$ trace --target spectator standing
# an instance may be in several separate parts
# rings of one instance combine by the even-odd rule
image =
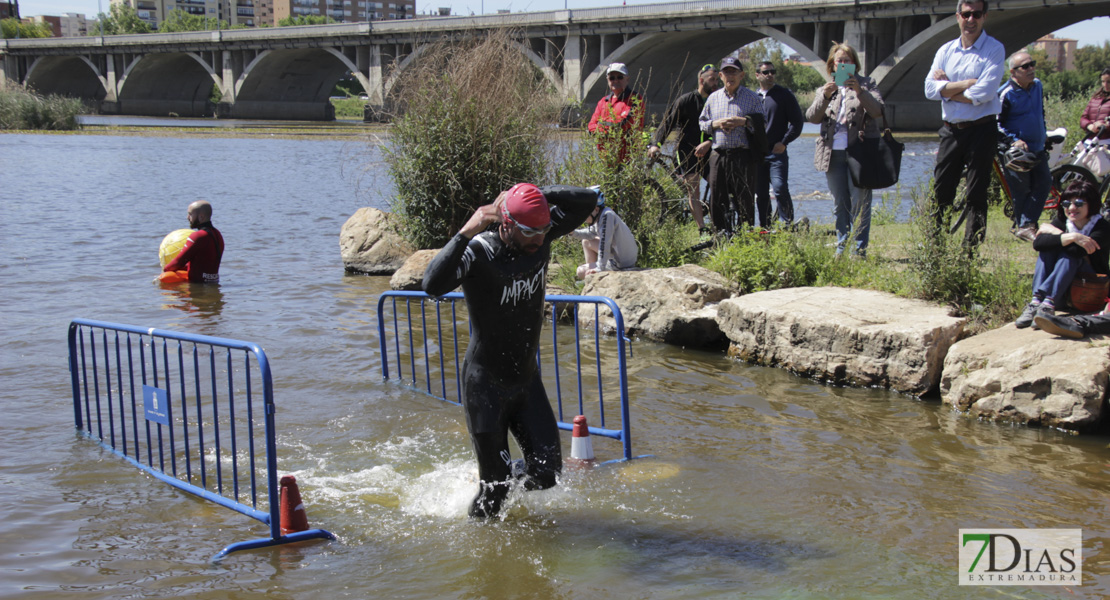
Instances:
[[[1082,128],[1091,136],[1095,136],[1101,141],[1110,142],[1110,66],[1101,72],[1100,79],[1100,89],[1093,95],[1085,109],[1080,122]]]
[[[678,134],[675,153],[679,173],[684,181],[691,213],[700,230],[706,230],[700,195],[700,180],[704,170],[705,158],[711,150],[712,141],[702,140],[703,134],[699,125],[699,118],[709,95],[720,87],[719,73],[714,65],[708,64],[702,67],[699,73],[697,90],[679,96],[674,103],[669,106],[648,148],[649,156],[654,157],[660,154],[660,148],[672,131],[677,130]]]
[[[759,222],[761,227],[772,227],[772,215],[769,188],[774,190],[779,217],[787,225],[792,224],[794,215],[792,200],[789,189],[789,159],[786,146],[799,137],[803,122],[803,115],[796,98],[792,92],[776,83],[776,69],[771,62],[765,61],[756,66],[756,76],[759,86],[758,93],[762,100],[766,122],[767,142],[772,148],[758,168],[756,193]]]
[[[1045,148],[1046,134],[1042,82],[1034,76],[1036,63],[1027,52],[1017,52],[1009,58],[1010,78],[997,92],[1002,104],[998,124],[1000,135],[1010,146],[1004,166],[1004,173],[1014,201],[1015,237],[1031,243],[1035,238],[1039,219],[1052,184],[1048,158]]]
[[[712,152],[709,159],[710,209],[714,228],[720,232],[733,233],[733,225],[728,218],[727,211],[730,205],[736,207],[739,221],[754,225],[754,195],[758,162],[766,155],[766,129],[762,103],[758,95],[740,84],[744,74],[742,63],[733,56],[721,60],[719,69],[723,87],[709,95],[699,120],[701,130],[712,136]]]
[[[864,138],[880,138],[879,118],[883,115],[883,101],[877,86],[871,78],[854,73],[846,78],[842,87],[831,81],[816,90],[814,100],[805,113],[809,122],[821,125],[814,156],[815,169],[826,173],[827,182],[834,199],[834,213],[836,218],[837,256],[842,255],[850,239],[853,226],[856,228],[854,254],[864,258],[869,242],[869,229],[871,217],[872,190],[857,187],[852,180],[848,165],[847,148]],[[858,55],[850,45],[836,42],[831,49],[826,64],[828,74],[833,76],[839,65],[859,65]]]
[[[610,92],[599,101],[588,125],[588,131],[603,137],[597,146],[603,153],[607,152],[606,143],[611,143],[615,139],[619,139],[619,146],[616,152],[617,164],[623,164],[627,156],[632,133],[643,129],[645,108],[643,97],[630,91],[627,66],[623,63],[611,63],[607,69],[607,81]]]
[[[960,37],[943,45],[937,52],[925,81],[925,94],[928,99],[941,102],[943,125],[939,132],[940,140],[934,174],[934,189],[937,206],[936,221],[939,232],[943,226],[944,214],[953,204],[959,182],[966,166],[969,208],[971,212],[966,222],[964,245],[970,248],[975,247],[985,239],[987,212],[987,194],[997,142],[997,116],[1002,108],[996,91],[1002,82],[1005,53],[1003,45],[984,31],[988,7],[987,0],[962,0],[956,5]]]

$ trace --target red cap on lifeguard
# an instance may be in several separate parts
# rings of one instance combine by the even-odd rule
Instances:
[[[540,229],[547,226],[550,221],[550,209],[545,197],[538,187],[529,183],[519,183],[508,190],[502,206],[502,217],[528,227]]]

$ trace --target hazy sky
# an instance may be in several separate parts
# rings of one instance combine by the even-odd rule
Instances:
[[[493,13],[500,9],[539,11],[546,10],[562,10],[565,6],[573,9],[617,5],[617,3],[600,0],[442,0],[433,1],[417,0],[417,12],[431,11],[441,6],[450,7],[455,14]],[[70,12],[83,13],[93,18],[98,12],[107,11],[109,0],[21,0],[20,12],[23,16],[44,15],[58,15]],[[1057,37],[1066,37],[1078,40],[1080,46],[1093,44],[1100,45],[1110,39],[1110,17],[1100,17],[1068,27],[1056,32]],[[627,4],[649,4],[652,0],[626,0]]]

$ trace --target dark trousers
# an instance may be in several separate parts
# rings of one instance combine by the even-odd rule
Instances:
[[[963,171],[967,166],[967,179],[966,183],[970,212],[966,221],[964,243],[968,247],[975,247],[985,239],[988,200],[987,196],[992,170],[992,163],[997,151],[997,122],[992,118],[962,129],[944,125],[939,131],[940,138],[934,175],[934,188],[937,207],[936,220],[939,232],[943,226],[943,213],[952,206]]]
[[[754,225],[755,215],[754,195],[756,180],[756,164],[752,162],[750,150],[746,149],[713,150],[710,156],[709,183],[711,187],[710,200],[710,211],[714,227],[718,231],[733,231],[733,226],[727,215],[728,206],[735,207],[739,222],[746,223],[750,226]]]

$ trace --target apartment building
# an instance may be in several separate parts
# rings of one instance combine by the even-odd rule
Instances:
[[[205,17],[216,18],[232,26],[237,25],[255,27],[263,24],[274,25],[274,0],[111,0],[113,4],[119,3],[129,5],[135,8],[138,16],[154,29],[165,19],[166,15],[175,9],[180,9],[190,14]]]
[[[415,0],[370,1],[366,0],[273,0],[273,18],[275,23],[286,17],[313,16],[327,16],[338,22],[360,22],[376,20],[411,19],[415,17]]]
[[[1057,38],[1052,34],[1048,34],[1028,45],[1032,48],[1041,49],[1045,51],[1048,61],[1055,65],[1055,70],[1059,72],[1073,69],[1075,56],[1077,48],[1077,40],[1064,38]]]

